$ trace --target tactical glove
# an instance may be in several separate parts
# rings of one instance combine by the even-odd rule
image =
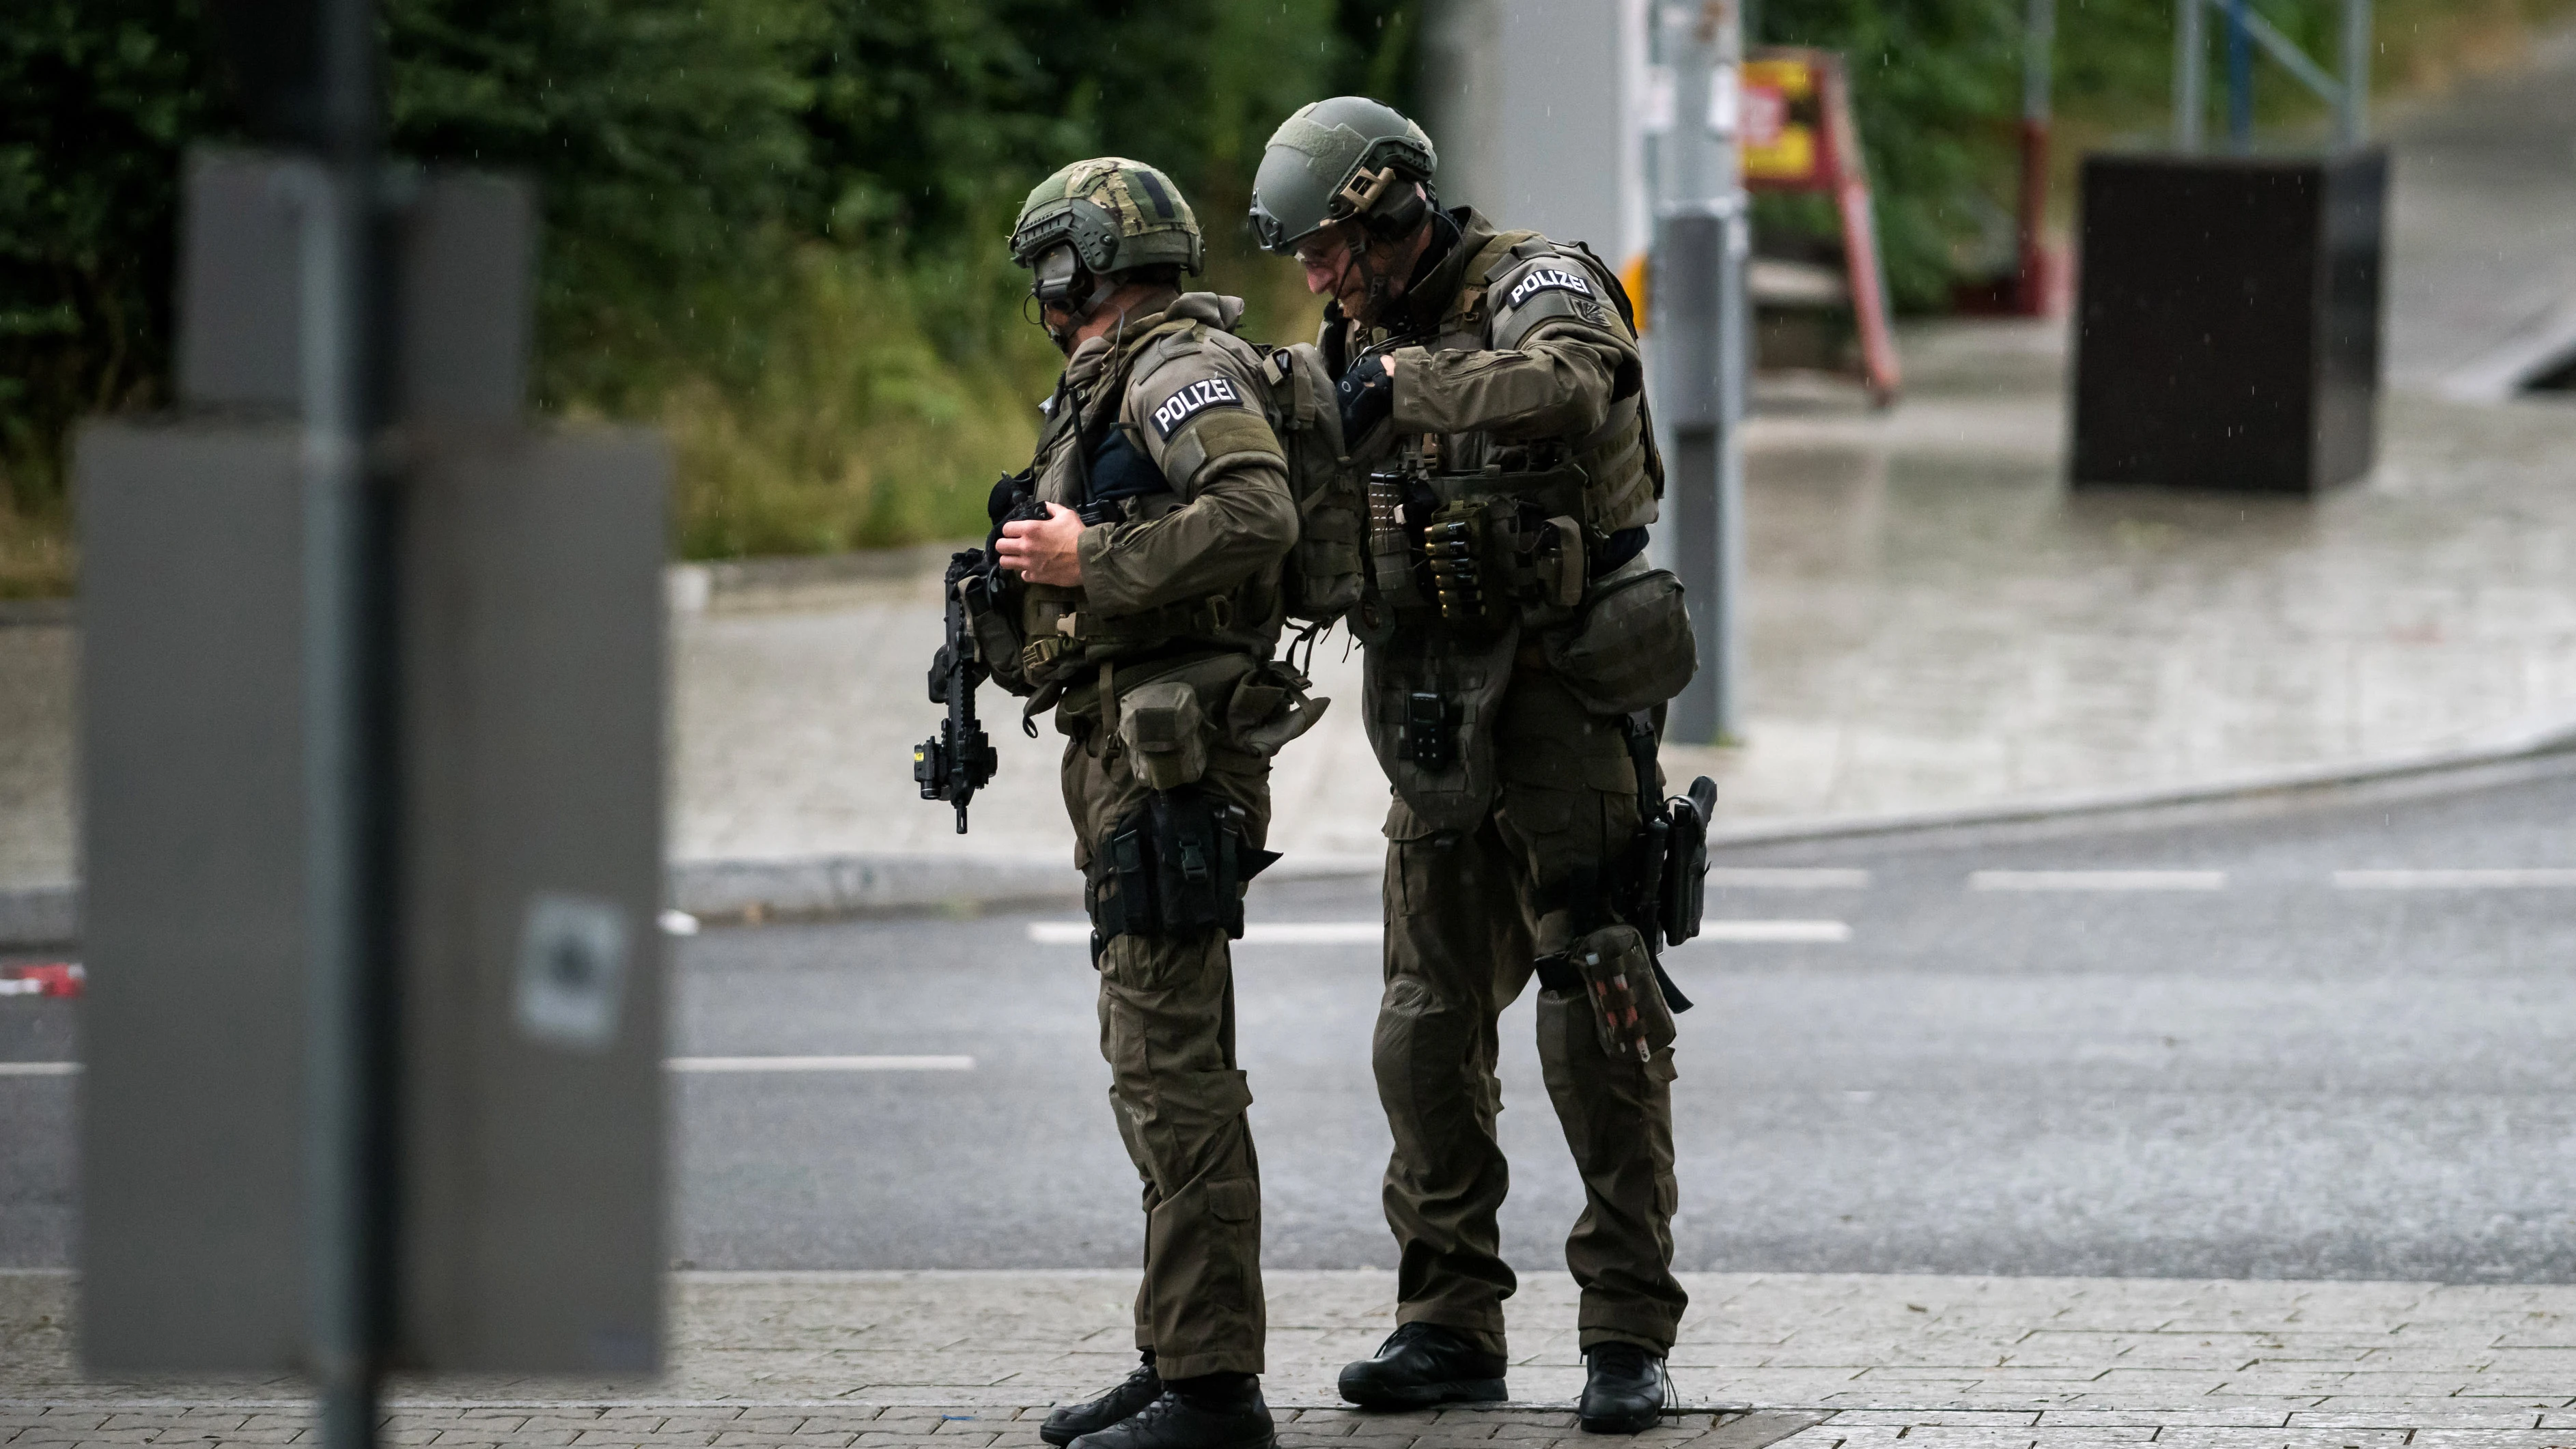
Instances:
[[[1391,415],[1393,400],[1392,378],[1381,355],[1372,354],[1361,359],[1346,370],[1336,386],[1344,440],[1349,443],[1355,442]]]

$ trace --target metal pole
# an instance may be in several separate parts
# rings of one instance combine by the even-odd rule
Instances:
[[[2173,84],[2174,97],[2173,142],[2176,151],[2186,155],[2199,154],[2204,147],[2206,42],[2204,32],[2203,0],[2175,0],[2178,6]]]
[[[1654,13],[1674,80],[1674,119],[1665,154],[1655,242],[1653,303],[1662,377],[1657,396],[1672,440],[1668,471],[1676,572],[1685,588],[1699,651],[1698,671],[1668,712],[1668,736],[1691,744],[1730,739],[1740,734],[1738,581],[1742,554],[1741,458],[1736,438],[1747,330],[1743,321],[1742,264],[1747,242],[1731,106],[1712,107],[1713,84],[1729,95],[1742,54],[1740,19],[1734,0],[1661,0]]]
[[[330,1449],[367,1449],[375,1439],[386,1245],[385,1049],[388,767],[382,503],[369,478],[369,444],[379,425],[384,352],[375,197],[378,127],[375,12],[371,0],[324,0],[317,7],[322,112],[316,141],[323,164],[305,211],[303,575],[303,697],[308,1020],[306,1177],[310,1359],[319,1397],[322,1442]]]
[[[2252,148],[2253,108],[2252,35],[2246,21],[2246,0],[2226,0],[2225,57],[2228,91],[2229,147],[2236,154],[2248,154]]]
[[[2021,185],[2019,215],[2019,271],[2016,300],[2018,312],[2027,316],[2045,315],[2048,283],[2045,238],[2052,103],[2052,69],[2056,0],[2028,0],[2026,13],[2021,148]]]
[[[2346,147],[2359,146],[2367,139],[2371,68],[2373,18],[2371,0],[2344,0],[2342,33],[2341,88],[2337,110],[2338,141]]]
[[[1719,262],[1720,350],[1720,433],[1718,441],[1717,582],[1712,610],[1715,639],[1710,661],[1715,698],[1712,738],[1721,743],[1737,743],[1743,736],[1742,703],[1743,626],[1740,600],[1744,566],[1744,461],[1740,430],[1746,408],[1753,339],[1746,273],[1751,250],[1750,205],[1741,174],[1741,93],[1745,46],[1743,16],[1736,0],[1717,0],[1709,8],[1715,20],[1716,68],[1730,103],[1722,108],[1710,141],[1716,157],[1716,194],[1725,222],[1724,246]]]

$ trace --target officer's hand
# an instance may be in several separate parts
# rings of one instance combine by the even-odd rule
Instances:
[[[1345,444],[1355,443],[1391,414],[1393,401],[1393,368],[1389,358],[1372,354],[1351,365],[1336,385]]]
[[[1002,567],[1016,572],[1027,582],[1065,587],[1079,587],[1082,581],[1079,541],[1085,527],[1078,514],[1060,504],[1047,503],[1048,517],[1044,520],[1016,520],[1005,523],[996,550]]]

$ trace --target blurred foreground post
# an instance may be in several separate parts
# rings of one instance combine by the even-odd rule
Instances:
[[[1669,435],[1668,480],[1676,573],[1684,586],[1699,653],[1698,671],[1669,709],[1667,737],[1693,745],[1733,739],[1740,734],[1738,581],[1742,566],[1742,459],[1739,437],[1747,346],[1743,278],[1750,223],[1739,172],[1737,121],[1742,39],[1736,0],[1660,0],[1652,13],[1656,43],[1673,79],[1671,124],[1661,154],[1649,303],[1657,345],[1657,407]]]
[[[372,1444],[387,1367],[542,1371],[648,1369],[658,1354],[661,1208],[659,940],[664,457],[649,436],[554,437],[521,427],[536,221],[529,188],[501,178],[386,167],[378,156],[373,7],[361,0],[240,3],[214,7],[266,151],[199,149],[187,161],[175,411],[87,426],[77,442],[84,659],[82,741],[90,1014],[84,1027],[82,1351],[97,1371],[301,1371],[316,1381],[325,1443]]]

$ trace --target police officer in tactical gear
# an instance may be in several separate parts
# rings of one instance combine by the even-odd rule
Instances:
[[[1295,258],[1328,304],[1321,345],[1336,376],[1352,459],[1368,473],[1370,578],[1353,629],[1366,647],[1368,732],[1394,787],[1384,888],[1386,982],[1373,1042],[1374,1071],[1395,1142],[1382,1197],[1400,1252],[1397,1329],[1375,1356],[1344,1369],[1340,1392],[1359,1405],[1399,1407],[1505,1398],[1504,1301],[1516,1287],[1495,1226],[1508,1168],[1495,1134],[1497,1015],[1536,976],[1544,1080],[1587,1190],[1566,1258],[1581,1289],[1580,1340],[1588,1368],[1579,1421],[1590,1431],[1635,1432],[1651,1425],[1671,1395],[1664,1365],[1687,1299],[1670,1270],[1676,1191],[1670,1105],[1672,1009],[1621,883],[1661,707],[1687,681],[1694,657],[1677,585],[1641,557],[1660,491],[1637,346],[1616,279],[1587,251],[1438,205],[1433,146],[1420,127],[1382,104],[1349,96],[1307,105],[1276,130],[1258,170],[1251,222],[1268,251]]]
[[[1092,920],[1102,1045],[1119,1132],[1144,1184],[1145,1267],[1134,1318],[1142,1365],[1098,1399],[1052,1413],[1041,1437],[1080,1449],[1264,1449],[1276,1441],[1258,1385],[1265,1346],[1257,1163],[1245,1113],[1252,1098],[1238,1064],[1228,938],[1241,933],[1243,886],[1266,863],[1269,756],[1315,711],[1302,700],[1303,682],[1271,658],[1282,624],[1281,559],[1297,539],[1298,517],[1258,386],[1259,355],[1234,335],[1240,300],[1180,289],[1180,276],[1201,270],[1202,238],[1186,200],[1162,172],[1123,158],[1100,158],[1065,167],[1031,192],[1009,242],[1014,260],[1031,271],[1039,319],[1068,358],[1030,467],[995,488],[994,585],[969,592],[976,652],[1034,716],[1050,708],[1067,743],[1060,774]]]

